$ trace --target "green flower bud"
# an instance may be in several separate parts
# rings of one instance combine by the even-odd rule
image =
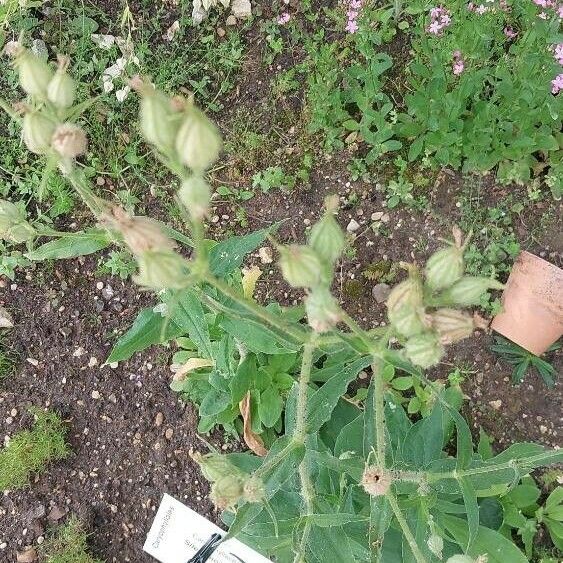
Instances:
[[[332,209],[327,209],[327,211],[322,219],[313,226],[310,233],[309,244],[316,252],[320,258],[332,267],[341,254],[345,246],[345,237],[339,225],[334,217]]]
[[[466,244],[469,240],[470,234],[464,243],[463,236],[459,228],[454,227],[453,232],[454,241],[449,246],[434,253],[429,259],[426,264],[425,270],[426,284],[433,291],[438,291],[449,287],[463,275],[465,267],[463,256]]]
[[[15,61],[15,66],[18,68],[20,85],[27,94],[44,100],[47,96],[48,85],[53,77],[53,72],[48,63],[44,61],[32,52],[26,49],[21,49],[17,55]]]
[[[51,143],[52,148],[61,156],[66,158],[73,159],[85,153],[87,149],[88,143],[86,135],[82,128],[72,123],[65,123],[58,126],[53,135]]]
[[[422,306],[423,298],[423,289],[421,277],[417,267],[413,265],[408,265],[409,275],[407,279],[393,288],[389,295],[386,303],[389,315],[405,306],[418,307]]]
[[[427,545],[429,549],[438,559],[442,560],[442,554],[444,546],[444,542],[442,537],[436,533],[432,533],[429,537],[427,541]]]
[[[256,477],[250,476],[245,481],[243,487],[243,499],[248,502],[253,503],[262,502],[265,497],[265,488],[264,484],[262,480]]]
[[[25,144],[31,152],[42,155],[48,153],[51,147],[51,142],[56,126],[52,121],[39,112],[29,112],[24,115],[22,129],[22,136]]]
[[[503,289],[504,285],[494,279],[481,277],[469,276],[465,276],[460,279],[451,287],[441,294],[438,299],[441,303],[462,306],[470,306],[479,304],[482,296],[490,289]]]
[[[331,294],[328,288],[322,287],[314,287],[310,294],[305,299],[305,306],[307,315],[308,323],[315,332],[320,333],[326,332],[333,328],[340,320],[340,309],[336,300]]]
[[[394,329],[401,335],[408,338],[421,333],[428,329],[429,323],[426,318],[425,311],[423,307],[414,307],[409,304],[407,304],[398,309],[395,308],[388,312],[388,317],[390,322]]]
[[[47,93],[47,99],[57,107],[63,109],[69,108],[73,105],[75,97],[76,85],[73,79],[66,72],[69,62],[68,57],[59,57],[59,66],[54,76],[48,84]]]
[[[418,335],[408,339],[405,345],[405,353],[407,357],[412,363],[425,369],[438,364],[444,355],[444,349],[437,335],[431,332]]]
[[[436,311],[430,315],[432,327],[438,334],[443,344],[451,344],[471,336],[475,328],[473,317],[455,309],[443,308]]]
[[[143,135],[148,142],[152,144],[160,151],[164,153],[169,153],[173,151],[176,137],[179,125],[180,114],[174,110],[171,104],[171,100],[161,92],[157,90],[150,84],[135,76],[131,81],[131,86],[139,92],[141,96],[140,111],[140,127]]]
[[[182,203],[188,210],[193,220],[200,220],[207,215],[211,197],[211,189],[205,180],[198,176],[193,176],[184,181],[178,193],[178,196]]]
[[[197,172],[201,172],[207,169],[211,164],[217,160],[221,149],[221,140],[220,135],[215,125],[209,120],[205,114],[196,108],[192,107],[186,111],[175,141],[176,150],[181,162]]]
[[[183,257],[171,251],[145,251],[137,257],[139,269],[138,275],[134,276],[133,280],[139,285],[146,288],[155,290],[170,289],[182,289],[186,287],[188,280],[187,264]]]
[[[210,497],[215,506],[220,509],[223,510],[234,507],[241,498],[243,494],[243,482],[239,475],[225,475],[211,485]]]
[[[294,287],[299,287],[312,288],[318,286],[321,280],[323,265],[315,251],[308,246],[294,245],[283,247],[280,248],[280,258],[279,263],[283,276],[290,285]]]
[[[36,232],[34,228],[26,221],[25,216],[16,205],[6,200],[0,200],[0,238],[13,242],[17,244],[30,240],[35,236]]]
[[[242,473],[229,459],[227,456],[215,453],[210,453],[203,455],[198,452],[194,452],[191,456],[193,460],[197,463],[204,477],[210,482],[214,482],[225,476]]]

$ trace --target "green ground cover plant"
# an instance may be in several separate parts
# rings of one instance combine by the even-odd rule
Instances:
[[[196,397],[209,416],[221,415],[238,406],[244,439],[253,453],[193,453],[211,487],[211,497],[229,525],[229,537],[237,537],[279,561],[450,561],[527,562],[517,543],[499,531],[498,519],[491,519],[487,499],[498,499],[505,516],[503,501],[535,468],[563,461],[563,453],[530,443],[517,443],[494,455],[484,445],[475,448],[469,426],[460,414],[458,397],[424,375],[444,357],[446,346],[469,336],[484,323],[466,310],[477,306],[487,290],[503,288],[499,281],[466,273],[464,256],[468,241],[459,230],[423,264],[403,264],[408,276],[393,288],[386,302],[388,324],[367,331],[348,315],[330,292],[336,264],[347,242],[334,216],[338,211],[338,198],[328,197],[321,215],[302,244],[281,245],[275,238],[276,226],[219,242],[207,240],[204,220],[209,211],[211,191],[205,176],[220,154],[221,140],[216,127],[189,97],[170,96],[138,76],[129,83],[140,95],[140,130],[160,161],[177,179],[176,195],[189,230],[189,237],[149,217],[131,215],[120,204],[98,196],[77,160],[86,152],[87,134],[79,123],[81,106],[74,105],[74,83],[67,72],[68,60],[61,59],[57,70],[17,43],[9,45],[27,101],[20,113],[3,101],[2,106],[22,128],[26,148],[50,160],[97,220],[98,227],[68,234],[39,232],[18,209],[4,203],[2,235],[20,243],[51,237],[28,253],[33,259],[68,258],[92,253],[111,244],[130,251],[137,264],[136,284],[157,293],[160,303],[141,312],[130,330],[119,341],[106,362],[119,361],[148,346],[182,338],[178,360],[188,380],[195,372],[205,387]],[[280,271],[288,284],[305,292],[302,309],[284,309],[278,304],[258,304],[239,273],[244,257],[268,238],[278,250]],[[412,421],[392,391],[408,385],[425,389],[424,416]],[[367,396],[359,404],[345,399],[349,385],[367,368],[371,375]],[[560,493],[555,492],[535,518],[557,531]],[[256,431],[256,421],[275,432],[265,442]],[[178,251],[178,242],[192,249],[188,259]],[[389,377],[390,370],[399,370],[408,380]]]
[[[23,430],[13,435],[8,443],[0,452],[0,490],[9,490],[22,488],[28,484],[32,474],[43,471],[51,462],[64,459],[69,453],[65,438],[66,431],[63,423],[57,414],[53,412],[45,412],[34,408],[35,423],[31,430]]]

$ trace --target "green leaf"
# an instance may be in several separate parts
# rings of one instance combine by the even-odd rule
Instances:
[[[485,461],[493,457],[494,453],[492,447],[492,440],[484,430],[480,426],[479,438],[479,442],[477,447],[477,451],[483,460]]]
[[[369,537],[369,543],[374,548],[376,556],[380,556],[381,549],[385,535],[391,524],[393,513],[388,500],[386,496],[370,496],[370,514]]]
[[[118,340],[106,361],[106,364],[117,362],[129,359],[134,353],[143,350],[152,345],[161,343],[177,337],[183,334],[183,330],[173,322],[169,321],[160,314],[154,312],[152,308],[142,309],[129,330],[122,336]]]
[[[261,393],[258,410],[261,421],[266,427],[270,428],[274,426],[278,420],[282,412],[283,404],[280,394],[275,387],[271,386]]]
[[[488,497],[481,500],[479,504],[479,521],[480,525],[496,530],[497,530],[502,526],[504,517],[504,512],[502,504],[498,500],[497,498],[492,497]]]
[[[235,236],[220,242],[211,248],[209,255],[209,266],[212,273],[217,276],[222,278],[240,267],[246,255],[253,251],[262,244],[269,234],[278,229],[280,222],[269,227],[243,236]]]
[[[413,386],[412,377],[410,376],[405,376],[401,377],[397,377],[391,381],[391,386],[395,389],[402,391],[409,389]]]
[[[557,507],[561,504],[563,504],[563,487],[559,486],[552,491],[546,500],[545,505],[547,512]]]
[[[199,408],[199,412],[201,416],[216,416],[230,406],[231,404],[230,396],[228,394],[213,388],[204,398]]]
[[[470,481],[465,478],[459,478],[458,482],[462,492],[464,504],[465,506],[469,532],[468,537],[467,544],[464,548],[467,552],[474,541],[478,531],[479,525],[479,510],[476,493]]]
[[[339,373],[330,379],[319,389],[313,393],[308,402],[307,423],[307,432],[312,433],[317,432],[326,421],[330,419],[332,412],[336,406],[341,397],[346,391],[349,384],[365,366],[366,362],[366,358],[362,358],[350,364]]]
[[[25,255],[29,259],[35,261],[39,261],[51,259],[66,259],[91,254],[109,246],[112,242],[105,231],[94,229],[82,232],[71,233],[46,243]]]
[[[329,513],[327,514],[311,514],[303,517],[304,520],[308,520],[313,525],[321,527],[327,527],[340,526],[351,523],[364,522],[368,521],[367,517],[354,514],[340,513]]]
[[[467,552],[468,555],[475,558],[486,553],[488,557],[488,563],[528,563],[527,559],[511,540],[508,539],[498,532],[486,527],[479,526],[476,536]],[[470,535],[467,521],[450,515],[440,515],[439,519],[441,523],[452,536],[458,545],[463,549],[469,542]]]
[[[520,484],[512,489],[508,494],[510,500],[514,503],[517,508],[522,509],[534,504],[540,496],[541,492],[539,488],[534,485],[524,484]]]
[[[164,294],[163,301],[167,303],[169,307],[169,313],[173,322],[187,332],[193,343],[197,346],[199,354],[204,358],[209,359],[214,358],[208,326],[203,308],[200,299],[193,290],[189,289]]]
[[[252,354],[248,354],[239,365],[234,376],[230,381],[231,397],[233,404],[238,404],[250,389],[254,388],[255,377],[256,379],[258,371],[256,361],[256,357]]]

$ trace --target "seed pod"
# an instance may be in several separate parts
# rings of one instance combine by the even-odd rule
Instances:
[[[22,133],[23,140],[28,149],[33,153],[42,155],[48,153],[50,149],[52,137],[55,130],[55,124],[49,119],[39,112],[30,112],[25,114],[23,118]]]
[[[20,85],[27,94],[42,100],[46,99],[48,86],[53,76],[53,72],[50,65],[32,52],[26,49],[21,49],[17,54],[14,65],[18,68]]]
[[[217,160],[221,149],[221,140],[220,135],[215,125],[209,120],[205,114],[196,108],[192,107],[185,112],[182,123],[176,137],[175,144],[176,150],[181,162],[189,167],[196,172],[200,173],[207,169],[211,164]]]
[[[262,502],[265,497],[265,489],[263,481],[259,478],[251,476],[245,480],[243,487],[243,497],[245,501],[253,503]]]
[[[332,203],[329,201],[327,205],[327,210],[323,218],[312,227],[309,239],[309,244],[317,253],[320,258],[332,267],[342,252],[345,246],[345,237],[339,225],[334,217]]]
[[[435,333],[427,332],[408,339],[404,348],[406,356],[412,363],[425,369],[433,366],[439,363],[444,354],[444,350],[443,346],[440,342],[438,337]]]
[[[464,269],[463,248],[459,248],[455,244],[434,253],[428,260],[425,267],[425,277],[427,286],[433,291],[439,291],[449,287],[464,274]]]
[[[340,320],[340,309],[336,300],[331,294],[328,288],[322,287],[315,287],[305,299],[305,306],[307,315],[308,323],[315,332],[320,333],[326,332],[333,328]]]
[[[188,282],[188,275],[186,262],[183,257],[171,251],[146,251],[137,257],[139,272],[133,279],[138,285],[146,288],[155,290],[170,289],[181,289],[185,288]]]
[[[390,487],[392,482],[392,475],[384,469],[377,466],[373,465],[371,466],[366,466],[362,477],[361,484],[367,493],[372,496],[381,496],[386,494]]]
[[[192,219],[199,221],[205,217],[208,213],[211,196],[211,189],[205,180],[198,176],[194,176],[184,181],[178,193],[178,197],[189,212]]]
[[[58,126],[53,135],[51,143],[52,148],[61,156],[65,158],[73,159],[85,153],[87,149],[88,143],[86,135],[82,128],[72,123],[65,123]]]
[[[139,91],[141,96],[140,111],[140,127],[143,135],[148,142],[152,144],[160,151],[164,153],[173,153],[175,141],[179,126],[180,114],[173,110],[170,99],[147,82],[143,82],[138,76],[130,82],[132,87]]]
[[[225,476],[239,473],[240,471],[234,464],[230,462],[227,456],[214,453],[210,453],[203,455],[197,451],[190,455],[194,461],[198,464],[203,475],[208,481],[213,482],[218,480]]]
[[[243,494],[243,483],[241,479],[238,475],[226,475],[218,480],[211,486],[210,497],[215,506],[220,509],[224,510],[235,506]]]
[[[443,344],[449,344],[454,343],[471,336],[475,328],[474,318],[460,311],[454,309],[444,308],[436,311],[430,315],[431,324],[433,329],[438,333],[440,340]]]
[[[59,56],[59,65],[54,76],[48,84],[47,93],[47,98],[57,107],[63,109],[70,108],[74,103],[76,87],[75,81],[70,77],[66,71],[69,63],[68,57]]]
[[[448,289],[439,296],[439,300],[444,304],[448,304],[462,306],[470,306],[479,304],[482,296],[490,289],[503,289],[504,285],[494,279],[474,276],[464,276],[456,282]]]
[[[294,287],[299,287],[312,288],[318,286],[321,280],[323,265],[315,251],[308,246],[296,245],[285,246],[280,248],[280,258],[279,263],[283,276],[290,285]]]
[[[395,330],[401,335],[407,338],[414,336],[423,332],[429,328],[430,323],[427,321],[424,308],[420,307],[414,307],[407,304],[400,308],[391,310],[388,315],[389,320]]]

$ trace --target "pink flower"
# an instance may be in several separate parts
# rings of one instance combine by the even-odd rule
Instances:
[[[457,76],[461,74],[464,70],[464,62],[463,60],[459,60],[454,62],[453,67],[453,74]]]
[[[555,77],[555,79],[551,81],[552,86],[552,90],[550,91],[554,94],[558,94],[562,89],[563,91],[563,74],[559,74],[559,75]]]
[[[360,13],[356,10],[350,10],[347,12],[347,16],[349,20],[356,20],[359,14]]]
[[[503,29],[505,36],[509,39],[514,39],[518,34],[512,27],[508,26]]]
[[[558,8],[558,15],[560,19],[563,19],[563,4],[560,4]]]
[[[427,28],[428,32],[435,35],[440,35],[443,29],[449,26],[452,21],[450,12],[444,8],[440,6],[431,8],[430,13],[430,23]]]
[[[359,10],[362,6],[362,0],[350,0],[349,7],[354,10]]]
[[[560,43],[555,46],[554,51],[554,56],[558,63],[562,65],[563,65],[563,43]]]
[[[441,29],[441,27],[439,23],[435,21],[428,26],[428,31],[433,34],[437,35],[440,33]]]
[[[356,20],[349,20],[345,28],[348,33],[353,34],[358,31],[359,28]]]
[[[475,12],[480,15],[484,14],[487,10],[487,8],[482,4],[475,9]]]

